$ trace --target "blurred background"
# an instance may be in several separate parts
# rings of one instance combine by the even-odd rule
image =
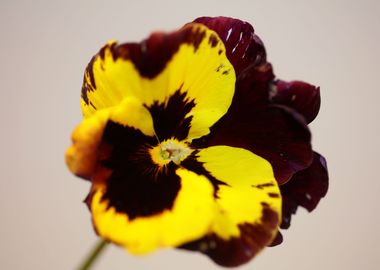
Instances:
[[[193,0],[189,1],[108,0],[22,1],[0,0],[0,121],[1,125],[0,142],[0,269],[70,270],[75,268],[97,239],[91,225],[89,212],[82,202],[89,189],[89,183],[73,176],[64,165],[64,151],[69,144],[71,131],[81,120],[79,99],[84,69],[89,60],[107,40],[139,41],[155,30],[171,31],[202,15],[216,16],[221,15],[239,18],[250,22],[265,43],[269,60],[273,65],[277,77],[287,80],[298,79],[321,86],[322,105],[319,117],[311,124],[314,148],[327,158],[330,176],[330,190],[312,215],[301,209],[293,219],[291,228],[284,233],[285,239],[281,246],[267,249],[255,259],[239,269],[304,269],[313,270],[360,269],[377,270],[380,255],[379,208],[380,204],[379,153],[380,111],[379,100],[380,52],[380,1],[357,1],[352,0],[220,1]],[[94,269],[132,270],[147,269],[221,269],[205,256],[185,251],[163,250],[146,257],[133,257],[120,248],[109,246]]]

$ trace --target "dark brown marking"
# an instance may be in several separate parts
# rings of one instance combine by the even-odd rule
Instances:
[[[211,34],[209,38],[209,43],[211,46],[212,47],[218,46],[217,45],[219,42],[218,37],[213,34]]]
[[[93,70],[93,63],[99,56],[103,61],[107,50],[110,50],[113,60],[115,61],[119,58],[132,61],[141,76],[148,78],[153,78],[160,74],[167,64],[178,50],[181,44],[189,44],[194,46],[194,51],[198,50],[200,44],[206,35],[206,31],[200,27],[196,27],[189,25],[177,31],[169,34],[163,33],[154,33],[147,39],[139,43],[129,43],[117,44],[116,42],[109,44],[107,44],[101,48],[97,55],[92,58],[86,69],[83,83],[81,96],[86,104],[89,105],[87,93],[96,89],[95,80]],[[100,67],[104,70],[104,66]],[[91,83],[88,82],[87,77]]]
[[[276,228],[279,221],[279,217],[277,213],[273,210],[272,210],[268,204],[264,205],[263,203],[263,209],[261,221],[262,223],[266,224],[272,229]]]
[[[270,192],[269,194],[268,192],[269,197],[274,198],[280,198],[280,195],[278,193],[274,193]]]
[[[266,184],[252,185],[252,187],[260,189],[263,189],[267,187],[272,187],[275,185],[272,183],[264,183]]]
[[[218,198],[217,192],[218,192],[220,184],[221,185],[227,185],[227,184],[217,179],[213,176],[212,177],[211,173],[206,170],[202,163],[197,160],[197,157],[198,151],[195,151],[187,158],[183,161],[182,160],[181,166],[182,166],[188,170],[192,171],[200,175],[207,177],[213,186],[214,188],[214,198]]]
[[[104,45],[101,49],[100,49],[98,53],[99,57],[103,60],[105,59],[105,51],[109,48],[110,48],[109,44]]]
[[[195,53],[198,49],[200,44],[204,38],[206,34],[205,31],[201,30],[202,29],[198,27],[195,31],[193,36],[186,42],[194,45],[194,51]]]
[[[87,69],[87,73],[90,80],[91,84],[94,89],[96,89],[95,77],[94,76],[93,66],[96,59],[94,58],[96,57],[93,57],[90,62],[88,66],[90,67]]]
[[[269,204],[265,202],[261,202],[261,205],[264,207],[269,207]]]
[[[218,55],[221,55],[223,52],[224,51],[220,49],[218,52]]]
[[[150,106],[145,106],[150,112],[152,116],[154,125],[154,129],[160,141],[174,137],[180,140],[184,140],[188,135],[190,129],[192,117],[185,117],[191,110],[195,105],[194,99],[190,100],[187,96],[186,92],[181,92],[181,88],[174,93],[174,94],[170,96],[166,102],[162,103],[155,102]]]
[[[89,103],[91,107],[92,107],[96,110],[97,109],[91,101]]]
[[[228,75],[230,71],[231,70],[225,70],[225,72],[224,70],[222,74],[224,75]]]
[[[111,52],[115,61],[119,58],[132,61],[139,72],[141,76],[148,78],[154,78],[164,69],[173,56],[178,50],[181,44],[189,44],[194,46],[194,51],[197,51],[201,42],[205,38],[206,32],[199,27],[190,26],[186,26],[178,31],[169,34],[163,33],[154,33],[147,39],[139,43],[134,43],[114,44],[111,48]]]
[[[89,90],[86,84],[85,79],[84,80],[81,91],[81,97],[86,104],[88,105],[89,103],[88,95],[87,94]]]
[[[216,69],[215,71],[218,72],[225,66],[222,64],[220,64]]]
[[[230,267],[237,266],[247,262],[255,256],[259,251],[270,243],[272,239],[272,233],[277,227],[279,220],[278,214],[268,206],[264,206],[261,221],[256,224],[245,223],[238,226],[240,231],[240,237],[233,237],[228,240],[224,240],[217,235],[213,233],[193,242],[185,244],[182,248],[190,250],[199,251],[206,254],[218,264],[224,266]]]
[[[100,50],[99,49],[98,55],[103,61],[105,60],[105,56],[106,50],[110,50],[112,55],[112,52],[117,44],[116,42],[112,42],[112,43],[104,45]],[[115,60],[114,58],[113,60]]]
[[[96,59],[96,56],[94,56],[88,64],[84,74],[83,83],[81,92],[81,96],[84,101],[87,105],[89,105],[88,92],[93,91],[96,89],[95,79],[93,71],[93,66]]]

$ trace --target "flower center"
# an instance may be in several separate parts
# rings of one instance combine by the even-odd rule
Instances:
[[[164,141],[152,149],[151,148],[150,152],[152,159],[156,164],[161,165],[165,165],[171,162],[178,164],[191,154],[193,150],[186,144],[182,142],[178,141],[174,139],[170,139],[165,141]]]

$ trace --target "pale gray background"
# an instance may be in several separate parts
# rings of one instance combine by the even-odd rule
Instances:
[[[1,125],[0,156],[0,270],[17,269],[60,270],[73,269],[95,241],[88,211],[81,202],[89,188],[89,184],[71,175],[65,166],[63,154],[70,141],[71,130],[81,121],[79,98],[84,68],[91,57],[109,38],[125,41],[138,41],[154,30],[173,30],[201,15],[223,15],[237,17],[251,22],[266,45],[269,59],[273,64],[278,77],[285,79],[300,79],[322,86],[322,107],[318,118],[312,125],[314,147],[327,157],[331,182],[328,195],[312,215],[301,210],[293,220],[291,229],[285,233],[285,243],[278,247],[266,250],[254,260],[240,269],[297,269],[320,270],[353,269],[374,270],[379,268],[380,255],[379,208],[380,197],[379,160],[379,128],[380,14],[379,1],[280,1],[208,1],[204,0],[180,1],[94,1],[67,0],[63,1],[0,1],[0,121]],[[132,270],[149,269],[221,269],[204,256],[184,251],[163,250],[147,257],[133,257],[117,247],[109,247],[95,269]]]

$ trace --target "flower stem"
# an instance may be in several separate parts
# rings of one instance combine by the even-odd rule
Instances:
[[[79,268],[78,266],[78,270],[86,270],[90,269],[93,264],[104,249],[108,242],[103,239],[100,239],[96,244],[87,257],[83,262]]]

